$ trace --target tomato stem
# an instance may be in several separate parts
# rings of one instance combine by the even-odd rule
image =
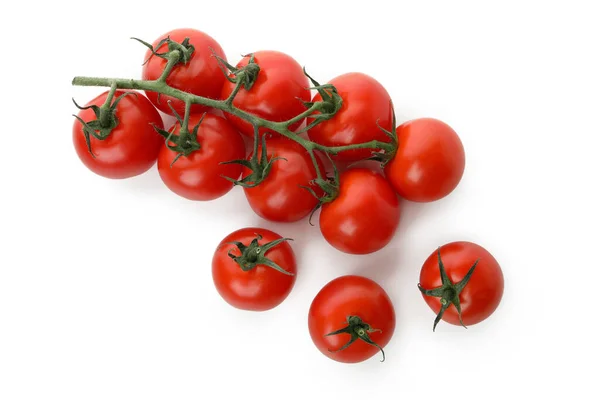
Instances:
[[[181,153],[185,155],[199,148],[199,145],[191,143],[189,130],[187,125],[191,104],[197,104],[226,112],[250,123],[255,129],[254,149],[256,154],[259,142],[258,129],[264,127],[269,131],[277,133],[301,145],[309,152],[317,174],[316,183],[329,189],[340,182],[322,176],[315,152],[319,151],[329,155],[335,155],[345,151],[364,149],[373,149],[373,156],[369,159],[387,162],[395,153],[398,142],[394,140],[390,143],[375,140],[363,143],[330,147],[313,142],[299,135],[320,123],[333,117],[342,106],[342,99],[333,85],[329,84],[321,85],[303,70],[314,86],[310,89],[315,89],[320,93],[323,100],[314,102],[303,102],[306,110],[296,116],[285,121],[272,121],[261,118],[249,112],[236,108],[232,103],[241,89],[250,90],[261,70],[251,54],[247,65],[237,68],[215,54],[221,69],[228,80],[236,84],[231,94],[224,100],[217,100],[192,94],[169,86],[166,81],[174,66],[179,63],[187,63],[194,52],[194,48],[187,39],[180,44],[165,37],[155,48],[147,42],[133,38],[149,48],[152,53],[150,57],[157,56],[168,60],[160,78],[153,80],[119,79],[91,77],[74,77],[72,84],[78,86],[109,86],[112,92],[118,88],[135,90],[150,91],[186,102],[186,110],[183,121],[178,118],[181,125],[181,131],[176,143]],[[270,162],[261,164],[254,160],[253,171],[261,170],[261,179],[253,185],[259,184],[266,176]],[[296,133],[289,128],[307,118],[307,125]],[[332,201],[337,195],[337,190],[329,190],[321,201]],[[168,51],[161,53],[156,52],[164,44],[168,44]],[[173,140],[173,136],[163,131],[161,135]],[[102,116],[101,123],[106,123],[106,117]],[[234,160],[239,163],[245,160]],[[389,136],[394,134],[386,132]],[[239,184],[238,180],[232,182]],[[191,135],[196,135],[194,130]]]

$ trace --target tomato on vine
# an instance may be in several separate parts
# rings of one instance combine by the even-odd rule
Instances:
[[[317,178],[316,169],[307,150],[297,143],[283,137],[278,137],[266,140],[266,151],[268,160],[274,160],[266,178],[259,185],[244,188],[245,195],[251,207],[256,214],[265,219],[277,222],[292,222],[300,220],[308,216],[317,205],[319,200],[304,187],[310,187],[312,181]],[[324,174],[323,165],[317,160],[321,173]],[[262,157],[264,147],[260,146],[258,151]],[[242,176],[246,176],[252,171],[246,170]],[[315,193],[320,194],[318,187],[314,187]]]
[[[297,269],[295,256],[289,240],[270,230],[256,227],[249,227],[240,229],[229,234],[218,245],[214,253],[212,261],[212,275],[215,286],[221,297],[230,305],[240,309],[252,311],[264,311],[274,308],[286,299],[295,284]]]
[[[363,143],[375,140],[383,142],[391,142],[390,138],[382,130],[391,131],[393,122],[393,106],[389,93],[375,78],[363,73],[354,72],[344,74],[332,79],[329,83],[335,87],[342,100],[341,109],[331,118],[322,122],[308,130],[308,135],[311,140],[317,143],[328,147],[343,146]],[[334,156],[335,161],[357,161],[371,157],[373,149],[367,149],[345,150]],[[323,97],[318,93],[313,98],[313,102],[321,101]],[[312,121],[309,116],[308,122]]]
[[[439,321],[443,320],[451,324],[466,326],[477,324],[491,316],[500,304],[504,289],[504,279],[502,270],[498,262],[489,251],[476,243],[465,241],[458,241],[443,245],[426,259],[421,269],[419,287],[424,299],[428,305],[437,315],[433,327],[434,331]]]
[[[310,98],[309,81],[300,64],[290,56],[284,53],[277,51],[264,50],[255,52],[245,57],[236,65],[236,69],[240,69],[248,65],[251,58],[259,66],[260,70],[250,89],[242,88],[236,95],[232,104],[237,108],[251,113],[260,118],[275,122],[280,122],[288,120],[302,113],[306,108],[303,102],[308,102]],[[248,122],[234,115],[226,113],[227,119],[242,133],[250,137],[254,136],[253,126]],[[227,99],[235,89],[236,83],[226,80],[222,88],[221,99]],[[288,127],[292,131],[296,130],[304,121],[300,120]],[[259,133],[263,134],[268,130],[262,126]]]
[[[147,98],[140,93],[117,90],[112,93],[108,91],[104,92],[87,103],[78,113],[72,129],[72,139],[76,153],[85,166],[93,172],[106,178],[119,179],[129,178],[142,174],[151,168],[156,162],[160,147],[164,144],[163,138],[154,131],[153,125],[162,128],[163,122],[160,115]]]
[[[462,178],[465,167],[465,151],[459,136],[449,125],[439,120],[431,118],[421,118],[406,122],[397,127],[396,132],[399,146],[394,158],[385,165],[385,175],[400,196],[409,201],[422,202],[432,202],[443,198],[451,193],[458,185]]]
[[[232,183],[224,177],[236,179],[240,176],[242,167],[235,164],[223,164],[226,162],[244,157],[245,153],[245,144],[239,133],[222,117],[212,114],[194,115],[189,116],[189,127],[197,127],[195,139],[200,148],[190,152],[187,156],[166,146],[161,148],[158,158],[158,170],[163,183],[173,192],[190,200],[204,201],[216,199],[228,193],[233,187]],[[181,133],[181,123],[177,122],[169,133],[175,136]]]
[[[385,290],[378,284],[372,280],[362,276],[352,275],[345,275],[337,278],[329,282],[320,290],[311,303],[308,316],[308,324],[310,335],[314,344],[322,354],[336,361],[346,363],[356,363],[364,361],[372,357],[380,351],[385,360],[384,348],[392,338],[395,329],[396,321],[395,311],[392,302]]]
[[[333,201],[323,204],[319,218],[320,229],[327,242],[337,249],[350,254],[365,254],[372,253],[381,249],[389,243],[393,237],[399,224],[401,213],[401,206],[397,195],[391,186],[380,173],[365,168],[355,168],[344,171],[339,178],[339,192]]]
[[[145,53],[145,61],[142,71],[142,79],[150,81],[160,79],[169,61],[169,54],[174,50],[179,51],[176,63],[166,77],[166,83],[170,86],[181,91],[212,99],[218,99],[223,85],[226,79],[215,56],[225,59],[225,53],[217,41],[209,35],[199,30],[187,28],[182,28],[169,31],[150,44],[140,41],[150,48]],[[160,94],[151,90],[147,90],[146,95],[158,109],[167,114],[173,115],[169,102],[181,116],[184,111],[184,102],[174,97],[164,94]],[[209,110],[204,105],[194,103],[191,108],[191,113],[199,113]]]

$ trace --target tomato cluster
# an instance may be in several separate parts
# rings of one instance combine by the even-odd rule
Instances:
[[[465,168],[465,151],[457,133],[447,124],[434,118],[419,118],[396,125],[393,102],[384,86],[370,75],[357,72],[343,74],[322,85],[317,84],[290,55],[277,51],[258,51],[243,57],[235,66],[228,63],[224,51],[214,38],[195,29],[179,29],[166,33],[147,46],[141,81],[110,81],[111,88],[81,107],[73,126],[73,145],[84,166],[106,178],[125,179],[144,173],[155,165],[164,184],[171,192],[192,201],[209,201],[224,196],[236,186],[242,186],[250,207],[262,219],[279,222],[293,222],[308,218],[320,208],[318,225],[325,241],[340,252],[364,255],[379,251],[391,242],[402,219],[402,202],[433,202],[448,196],[460,184]],[[381,285],[363,276],[346,275],[329,282],[318,292],[308,310],[308,329],[317,348],[328,357],[341,362],[360,362],[372,357],[389,343],[395,330],[396,318],[392,301]],[[234,308],[263,312],[280,305],[294,288],[297,271],[295,254],[288,238],[261,227],[244,227],[224,237],[216,247],[212,263],[212,277],[219,295]],[[501,266],[487,250],[472,242],[452,242],[438,248],[423,263],[418,287],[428,305],[437,315],[434,326],[441,320],[458,325],[473,325],[491,316],[501,301],[504,284]],[[176,117],[176,122],[166,130],[160,112]],[[126,92],[126,88],[140,88],[144,91]]]

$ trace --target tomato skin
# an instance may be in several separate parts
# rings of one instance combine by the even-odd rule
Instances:
[[[338,197],[331,202],[323,205],[319,219],[321,232],[325,238],[332,246],[341,251],[352,254],[365,254],[372,253],[381,249],[391,241],[399,224],[401,213],[401,206],[396,193],[383,176],[376,172],[365,168],[353,168],[340,174],[340,187]]]
[[[164,144],[164,139],[154,130],[153,125],[163,129],[163,122],[160,115],[147,98],[140,93],[128,95],[121,99],[116,108],[116,117],[119,122],[116,127],[105,140],[99,140],[90,135],[91,148],[95,158],[89,153],[82,129],[82,124],[76,119],[73,124],[72,135],[73,144],[77,155],[86,167],[98,175],[113,179],[121,179],[130,178],[142,174],[151,168],[156,161],[160,147]],[[78,116],[87,122],[97,119],[92,109],[79,111]],[[108,90],[90,101],[85,106],[93,105],[102,106],[108,95]],[[114,96],[115,99],[126,92],[117,89]]]
[[[224,118],[211,114],[206,114],[199,127],[197,139],[201,147],[187,156],[182,156],[171,166],[178,153],[164,146],[161,148],[158,159],[158,169],[160,177],[168,188],[173,192],[189,200],[202,201],[212,200],[223,196],[233,188],[233,184],[221,176],[227,176],[234,179],[239,178],[242,168],[239,164],[219,164],[228,161],[245,158],[245,145],[241,136]],[[196,126],[203,115],[195,114],[190,116],[189,123],[189,130]],[[179,134],[181,126],[177,123],[173,132]]]
[[[504,288],[504,279],[502,270],[497,260],[484,248],[478,244],[466,241],[458,241],[446,244],[440,247],[442,261],[449,279],[454,283],[461,281],[475,262],[479,260],[474,272],[464,289],[460,292],[459,297],[463,322],[467,326],[476,324],[488,318],[498,307],[502,299]],[[426,289],[432,289],[442,285],[438,263],[438,254],[436,249],[425,261],[420,272],[420,285]],[[452,305],[444,312],[442,320],[454,325],[460,325],[457,309]],[[430,308],[437,314],[441,307],[440,298],[423,295],[423,297]]]
[[[194,51],[187,64],[179,63],[174,66],[166,80],[168,85],[177,89],[200,96],[218,99],[226,76],[220,69],[218,61],[213,55],[211,49],[222,58],[226,59],[225,53],[217,41],[209,35],[201,31],[188,28],[182,28],[169,31],[155,40],[152,44],[157,53],[162,53],[168,51],[168,45],[164,44],[160,48],[156,49],[159,42],[168,36],[174,41],[180,43],[187,37],[191,40],[188,42],[194,46]],[[146,95],[158,109],[167,114],[174,115],[168,104],[169,99],[177,112],[183,117],[185,109],[185,102],[166,95],[159,95],[155,92],[147,91]],[[145,60],[151,58],[142,68],[142,80],[154,80],[160,77],[168,61],[164,58],[153,56],[149,48],[145,55]],[[207,111],[207,107],[197,104],[192,104],[191,113],[199,113]]]
[[[431,118],[420,118],[401,124],[396,130],[398,138],[399,147],[395,156],[385,167],[385,175],[400,196],[410,201],[419,202],[430,202],[438,200],[450,194],[458,185],[463,175],[465,167],[465,151],[459,136],[450,126],[439,120]]]
[[[288,241],[280,244],[267,251],[265,255],[285,270],[294,275],[288,275],[263,265],[258,265],[249,271],[243,271],[237,263],[228,256],[228,251],[239,257],[240,253],[239,248],[227,242],[238,241],[243,243],[247,246],[259,233],[263,238],[258,241],[261,245],[282,238],[279,234],[267,229],[255,227],[249,227],[240,229],[229,234],[219,243],[212,260],[212,275],[215,286],[218,292],[225,301],[232,306],[239,309],[253,311],[264,311],[272,309],[282,303],[292,290],[296,280],[297,267],[294,253]]]
[[[316,170],[307,151],[299,144],[286,138],[280,137],[266,140],[268,158],[279,157],[284,158],[275,161],[266,179],[256,187],[250,188],[244,188],[245,195],[251,207],[256,214],[265,219],[277,222],[293,222],[298,221],[308,216],[317,205],[318,201],[309,191],[300,186],[312,187],[319,196],[321,192],[318,186],[309,184],[312,180],[317,178]],[[321,172],[324,176],[324,168],[317,158]],[[259,155],[262,155],[262,146],[259,146]],[[245,176],[251,171],[246,170]]]
[[[281,52],[268,50],[254,52],[254,62],[259,65],[260,71],[255,82],[249,91],[242,87],[233,102],[233,106],[253,114],[261,118],[276,122],[288,120],[304,112],[306,108],[301,101],[310,101],[309,82],[300,64],[290,56]],[[226,113],[227,119],[243,134],[249,137],[254,138],[254,130],[251,124],[236,116]],[[222,88],[221,98],[226,99],[233,90],[236,85],[226,80]],[[238,68],[247,65],[250,57],[246,56],[237,64]],[[289,129],[293,131],[297,129],[303,121],[291,125]],[[270,130],[263,127],[258,131],[262,134]]]
[[[396,319],[394,307],[387,293],[379,284],[365,277],[354,275],[347,275],[336,278],[325,285],[318,293],[311,304],[308,317],[308,325],[311,338],[320,352],[326,356],[336,361],[346,363],[355,363],[364,361],[372,357],[379,352],[378,348],[358,339],[344,350],[337,352],[329,351],[339,349],[351,339],[349,334],[344,334],[325,336],[327,334],[344,328],[347,316],[358,316],[372,327],[382,331],[369,333],[370,338],[376,343],[383,348],[388,344],[392,337],[396,326]]]
[[[336,77],[329,82],[335,86],[343,101],[341,109],[330,119],[322,122],[308,131],[309,138],[315,142],[329,147],[363,143],[375,140],[386,142],[392,141],[377,125],[377,121],[380,126],[388,131],[393,130],[393,108],[390,96],[386,89],[374,78],[363,73],[351,72]],[[337,161],[357,161],[370,157],[373,150],[369,149],[361,149],[341,152],[332,158]],[[317,93],[313,98],[313,102],[322,101],[321,95]]]

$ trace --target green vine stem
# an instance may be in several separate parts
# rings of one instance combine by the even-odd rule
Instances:
[[[252,124],[256,129],[263,127],[298,143],[306,149],[315,164],[316,171],[320,174],[315,155],[316,150],[331,155],[335,155],[344,151],[362,149],[371,149],[380,155],[383,149],[384,158],[390,159],[396,153],[397,144],[394,139],[390,143],[375,140],[363,143],[340,146],[329,147],[311,141],[290,130],[291,125],[306,118],[312,117],[313,121],[308,126],[313,126],[333,116],[337,109],[332,111],[332,101],[323,101],[306,104],[307,108],[304,112],[286,121],[276,122],[264,119],[233,106],[233,97],[244,87],[251,86],[253,80],[260,71],[259,67],[252,60],[249,62],[250,68],[231,71],[236,77],[236,86],[231,96],[223,101],[195,95],[169,86],[166,82],[166,78],[178,63],[186,63],[190,55],[181,50],[189,49],[169,42],[172,48],[169,52],[159,55],[168,60],[164,70],[160,77],[155,80],[122,79],[78,76],[71,81],[74,86],[85,86],[108,87],[129,90],[151,91],[183,101],[186,105],[186,112],[183,118],[182,129],[184,133],[179,138],[182,142],[176,145],[185,145],[182,140],[189,140],[187,122],[189,118],[189,109],[191,104],[198,104],[234,115]],[[310,80],[315,84],[315,88],[321,92],[329,89],[328,98],[332,99],[333,95],[337,96],[335,89],[330,85],[319,85],[309,76]],[[341,107],[341,99],[338,95],[336,99],[339,104],[337,108]],[[227,64],[222,68],[226,74],[225,67],[231,70],[231,66]],[[318,181],[324,181],[323,176],[318,176]]]

